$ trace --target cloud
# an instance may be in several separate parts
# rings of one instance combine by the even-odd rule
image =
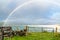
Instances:
[[[16,23],[16,24],[60,24],[60,6],[59,5],[60,5],[60,0],[50,0],[50,1],[53,1],[50,3],[46,1],[49,1],[49,0],[46,0],[44,1],[44,0],[41,1],[41,0],[35,0],[35,2],[32,2],[31,4],[26,5],[20,9],[17,10],[13,15],[11,15],[11,17],[8,20],[7,22],[9,22],[9,25],[11,23],[12,24]],[[0,20],[5,20],[7,17],[11,13],[12,10],[15,9],[18,6],[26,2],[30,1],[30,0],[5,0],[4,2],[3,0],[0,0]],[[34,0],[33,0],[34,1]],[[39,2],[40,1],[40,2]]]
[[[51,18],[54,19],[55,19],[59,20],[60,18],[60,13],[54,13]]]
[[[13,9],[14,9],[19,5],[20,5],[26,1],[28,0],[0,0],[0,16],[1,20],[5,20]]]
[[[51,19],[53,19],[54,20],[56,24],[60,24],[60,13],[56,12],[58,13],[54,13],[51,17]]]
[[[55,18],[57,17],[58,18],[57,16],[59,16],[60,18],[59,13],[55,13],[55,12],[59,12],[59,6],[54,5],[56,4],[52,4],[45,2],[40,2],[42,3],[36,2],[34,2],[25,6],[20,9],[19,9],[15,12],[14,13],[14,14],[9,17],[7,21],[7,23],[11,24],[15,24],[13,23],[18,24],[59,24],[60,22],[56,20],[60,20]],[[46,4],[46,5],[45,6],[45,4]],[[17,21],[17,22],[16,23],[16,21]]]

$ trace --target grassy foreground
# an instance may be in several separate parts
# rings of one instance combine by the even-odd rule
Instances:
[[[58,37],[54,36],[54,33],[44,33],[34,32],[36,33],[32,33],[26,36],[21,36],[23,37],[19,36],[15,36],[11,38],[6,38],[3,40],[60,40],[60,37]]]

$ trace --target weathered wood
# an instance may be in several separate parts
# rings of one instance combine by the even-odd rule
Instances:
[[[3,31],[1,27],[0,30],[0,40],[4,40]]]
[[[12,34],[12,28],[10,27],[0,27],[0,28],[3,32],[2,36],[3,35],[5,37],[10,37]]]

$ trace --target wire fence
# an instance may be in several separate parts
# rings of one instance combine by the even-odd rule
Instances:
[[[41,32],[45,31],[50,32],[55,32],[55,29],[50,27],[32,27],[28,26],[27,29],[28,32]],[[23,30],[27,27],[23,26],[13,26],[12,29],[12,30],[16,31],[14,30]]]
[[[47,32],[54,32],[55,31],[54,28],[44,27],[28,27],[28,32],[42,32],[46,31]]]
[[[27,32],[54,32],[51,34],[54,35],[53,33],[56,32],[57,32],[57,28],[55,29],[51,27],[37,27],[25,26],[11,26],[12,30],[16,31],[20,30],[18,31],[22,30],[27,29]],[[39,35],[41,35],[40,33]],[[11,38],[10,36],[9,38]],[[4,27],[4,29],[5,29],[5,28]],[[52,37],[53,37],[54,36],[52,36]]]

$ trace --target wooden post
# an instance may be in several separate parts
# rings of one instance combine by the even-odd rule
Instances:
[[[26,26],[26,36],[28,33],[28,26]]]
[[[57,33],[58,28],[56,26],[56,36],[58,35],[58,31]]]
[[[0,27],[0,40],[4,40],[4,37],[2,27]]]
[[[43,29],[43,27],[40,28],[42,29],[41,32],[45,31]]]
[[[57,34],[57,29],[58,29],[56,26],[56,32]]]
[[[26,26],[26,31],[28,31],[28,26]]]
[[[54,27],[52,31],[54,34]]]

